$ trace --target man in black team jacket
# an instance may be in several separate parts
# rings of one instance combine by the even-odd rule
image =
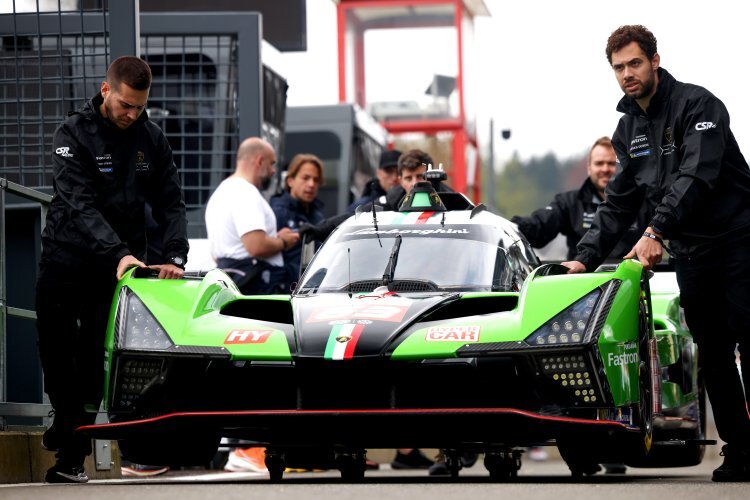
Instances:
[[[605,200],[605,188],[616,172],[616,156],[609,137],[600,137],[592,146],[588,156],[587,169],[588,177],[579,189],[557,194],[549,205],[535,211],[528,217],[515,216],[510,220],[517,224],[519,229],[528,240],[531,245],[537,248],[545,246],[559,234],[563,234],[566,238],[568,249],[567,259],[572,259],[576,254],[576,245],[590,227],[598,206]],[[629,252],[644,230],[648,221],[643,209],[621,239],[610,253],[609,258],[620,259]]]
[[[687,323],[699,347],[701,367],[720,438],[727,443],[723,448],[724,463],[713,472],[713,481],[750,481],[750,419],[735,359],[735,346],[743,357],[750,355],[750,171],[729,126],[729,115],[723,103],[704,88],[679,82],[660,66],[654,35],[643,26],[623,26],[611,34],[606,52],[624,95],[617,108],[624,113],[612,139],[620,165],[618,174],[608,186],[606,202],[600,207],[589,231],[579,245],[574,261],[563,263],[573,272],[592,270],[609,251],[629,224],[626,220],[646,201],[655,207],[655,213],[646,230],[627,257],[637,257],[647,269],[662,260],[664,240],[669,240]]]
[[[37,325],[45,388],[55,412],[54,422],[43,438],[44,448],[57,451],[57,463],[45,474],[47,482],[87,482],[83,461],[91,451],[90,440],[73,432],[78,426],[93,423],[102,398],[104,338],[116,281],[131,267],[145,267],[147,241],[144,205],[148,202],[160,230],[165,264],[149,266],[158,272],[160,278],[178,278],[182,276],[188,250],[185,208],[178,176],[169,145],[161,130],[144,113],[151,82],[151,73],[147,64],[137,57],[117,58],[110,66],[100,92],[79,111],[72,113],[56,131],[53,139],[54,191],[44,229],[36,299]]]

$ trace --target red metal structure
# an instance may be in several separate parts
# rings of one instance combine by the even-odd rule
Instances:
[[[452,186],[476,199],[479,194],[479,159],[476,136],[472,65],[474,16],[490,14],[482,0],[336,0],[337,4],[338,27],[339,98],[343,102],[353,102],[374,115],[393,136],[422,134],[426,137],[437,136],[451,145],[447,168]]]

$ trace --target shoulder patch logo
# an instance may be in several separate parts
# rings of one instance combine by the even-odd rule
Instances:
[[[696,123],[695,128],[696,131],[703,131],[715,128],[717,127],[717,124],[716,124],[712,122],[698,122],[700,123]]]
[[[72,158],[73,154],[69,152],[70,147],[60,147],[56,148],[55,153],[60,156],[66,158]]]

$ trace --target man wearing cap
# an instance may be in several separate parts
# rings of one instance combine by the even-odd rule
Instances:
[[[353,214],[358,206],[370,203],[384,195],[392,188],[399,185],[398,168],[398,160],[402,153],[397,150],[389,150],[382,153],[376,175],[371,182],[368,182],[361,197],[350,204],[347,211]]]

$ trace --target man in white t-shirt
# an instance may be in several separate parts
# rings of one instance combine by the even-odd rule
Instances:
[[[276,156],[272,146],[261,138],[252,137],[243,141],[238,149],[235,172],[220,184],[209,199],[205,215],[210,251],[219,268],[224,269],[233,279],[244,294],[284,293],[274,276],[283,276],[283,251],[295,245],[299,239],[299,234],[287,228],[282,228],[277,233],[275,213],[259,191],[267,188],[275,171]]]

